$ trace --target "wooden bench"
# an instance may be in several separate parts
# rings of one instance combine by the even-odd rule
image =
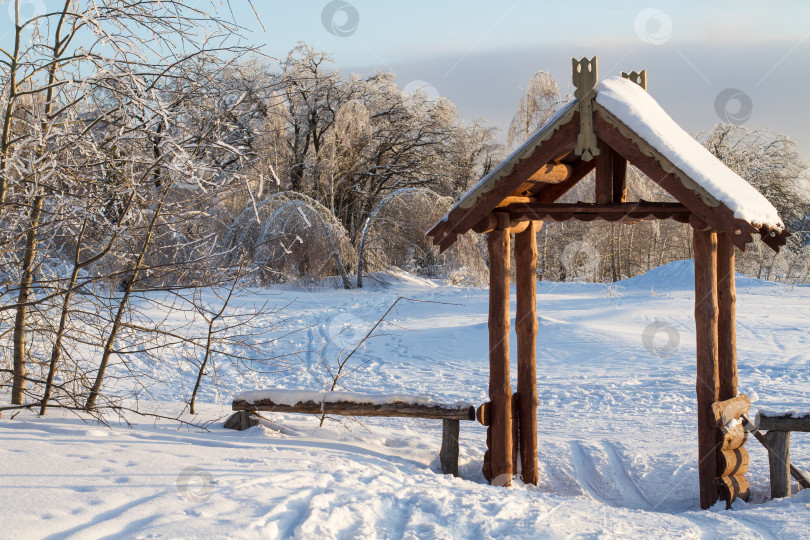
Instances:
[[[443,423],[442,443],[440,453],[441,469],[443,473],[458,476],[458,465],[460,421],[475,421],[475,408],[469,404],[449,405],[437,404],[428,399],[414,396],[362,394],[347,392],[325,392],[277,389],[263,391],[247,392],[237,395],[232,404],[232,409],[237,412],[226,421],[225,428],[243,430],[259,422],[251,417],[251,413],[260,411],[324,415],[441,419]]]
[[[790,432],[810,432],[810,412],[801,414],[779,413],[759,411],[755,421],[758,430],[765,431],[764,437],[769,457],[771,492],[771,498],[790,497],[791,493],[790,475],[795,477],[802,488],[806,489],[810,488],[810,476],[790,463]]]

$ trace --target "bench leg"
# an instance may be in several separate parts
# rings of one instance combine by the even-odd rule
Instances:
[[[225,428],[242,431],[258,424],[257,420],[251,417],[251,411],[237,411],[227,419],[224,425]]]
[[[771,494],[772,499],[791,496],[791,481],[790,468],[789,445],[790,432],[786,431],[769,431],[764,435],[770,448],[769,455]]]
[[[441,469],[444,474],[451,474],[456,477],[459,477],[458,466],[459,444],[460,420],[453,420],[443,419],[443,425],[442,444],[440,454]]]

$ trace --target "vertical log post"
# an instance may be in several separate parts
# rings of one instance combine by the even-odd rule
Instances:
[[[627,160],[613,150],[610,151],[613,153],[612,160],[613,176],[612,180],[613,184],[612,197],[612,203],[622,203],[626,202],[627,194],[626,180]]]
[[[711,507],[718,499],[717,463],[720,447],[719,432],[715,426],[711,406],[718,398],[719,391],[718,378],[718,310],[717,287],[717,234],[710,230],[706,231],[695,229],[693,233],[694,263],[695,269],[695,311],[696,333],[697,379],[696,383],[698,428],[700,503],[703,509]]]
[[[597,141],[599,153],[596,157],[595,184],[595,202],[602,204],[610,203],[613,195],[613,152],[611,148],[601,140]]]
[[[736,349],[736,307],[735,266],[735,248],[727,234],[717,234],[717,261],[718,311],[718,344],[719,400],[724,401],[736,397],[738,389],[737,356]]]
[[[512,455],[512,397],[509,362],[509,336],[510,322],[509,307],[510,251],[509,215],[505,213],[496,213],[499,222],[496,229],[490,232],[487,237],[490,273],[489,322],[488,320],[490,372],[489,393],[491,405],[491,467],[492,483],[503,486],[510,486],[513,472]]]
[[[459,476],[458,464],[459,446],[460,422],[456,419],[443,419],[443,426],[442,443],[440,451],[440,463],[443,474],[451,474],[455,477]]]
[[[537,422],[536,413],[538,402],[536,379],[536,343],[538,324],[536,305],[536,279],[537,245],[536,235],[543,222],[532,221],[526,230],[515,235],[516,289],[516,323],[518,368],[517,373],[517,393],[519,397],[519,409],[520,425],[519,442],[521,462],[521,476],[524,483],[538,485],[537,453]]]
[[[598,140],[599,155],[596,156],[595,199],[596,203],[622,203],[626,201],[626,179],[627,161],[602,140]]]
[[[512,411],[512,449],[511,462],[513,475],[518,475],[518,465],[520,462],[520,411],[520,396],[518,392],[514,392],[512,396],[511,413]]]
[[[771,495],[772,499],[791,496],[791,479],[790,468],[789,445],[790,432],[786,431],[768,431],[765,435],[769,448],[769,463],[770,473]]]

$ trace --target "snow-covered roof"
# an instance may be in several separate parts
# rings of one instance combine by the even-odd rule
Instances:
[[[453,207],[428,233],[443,250],[487,216],[534,172],[528,170],[536,164],[535,170],[551,161],[560,159],[567,165],[579,169],[561,189],[547,187],[536,194],[536,201],[552,203],[593,167],[593,161],[576,149],[583,135],[593,137],[594,124],[600,121],[596,137],[615,137],[611,143],[620,145],[615,150],[652,176],[673,175],[675,179],[653,178],[691,212],[715,229],[730,235],[736,245],[742,249],[752,240],[752,233],[759,233],[765,242],[777,251],[789,235],[774,206],[750,184],[729,168],[679,126],[639,84],[623,77],[611,77],[597,83],[586,95],[593,108],[577,98],[566,105],[545,125],[462,196]]]
[[[651,95],[637,84],[621,77],[609,77],[597,83],[595,100],[701,187],[716,199],[733,211],[735,218],[744,220],[759,228],[784,229],[784,225],[773,205],[751,185],[729,168],[683,129],[669,116]]]

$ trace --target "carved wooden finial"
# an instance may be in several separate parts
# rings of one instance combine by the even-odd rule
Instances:
[[[594,132],[592,115],[593,109],[594,88],[598,80],[597,57],[595,56],[591,59],[584,58],[578,59],[572,58],[572,75],[573,83],[576,89],[575,96],[579,101],[580,115],[580,131],[577,142],[576,154],[581,156],[584,161],[590,161],[594,156],[599,155],[596,136]]]
[[[575,97],[581,99],[586,96],[593,88],[598,80],[597,57],[590,59],[584,57],[578,60],[572,57],[572,77],[573,83],[576,89]]]
[[[647,90],[647,81],[646,70],[641,70],[640,72],[634,71],[629,73],[625,72],[622,72],[621,75],[623,78],[628,79],[642,87],[645,90]]]

